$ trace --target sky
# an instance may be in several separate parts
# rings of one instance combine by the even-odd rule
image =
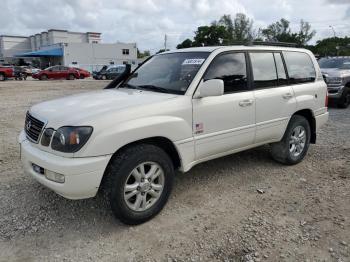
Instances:
[[[317,33],[310,43],[314,43],[319,39],[333,36],[332,25],[338,37],[350,36],[350,0],[29,0],[1,0],[0,19],[0,34],[29,35],[52,29],[63,29],[72,31],[91,32],[102,32],[102,41],[106,43],[125,42],[136,42],[140,50],[149,50],[153,53],[164,47],[164,35],[167,34],[167,47],[173,49],[186,38],[192,38],[198,26],[210,24],[213,20],[217,20],[224,14],[230,14],[233,18],[236,13],[244,13],[250,18],[254,20],[254,28],[263,28],[281,18],[289,19],[293,30],[298,30],[300,19],[310,22],[313,28]]]

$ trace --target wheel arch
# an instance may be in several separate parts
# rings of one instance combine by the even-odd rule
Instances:
[[[174,143],[169,139],[165,137],[159,136],[153,136],[155,137],[151,137],[138,140],[131,142],[128,143],[119,148],[112,156],[109,162],[110,163],[113,159],[115,157],[126,148],[132,146],[139,144],[149,144],[154,145],[164,150],[168,155],[172,161],[175,169],[179,169],[181,166],[181,158],[179,153]]]
[[[128,143],[121,147],[115,152],[114,153],[110,159],[105,169],[100,185],[101,190],[104,186],[106,178],[107,171],[108,171],[110,166],[113,161],[118,155],[121,152],[127,148],[131,146],[137,145],[140,144],[149,144],[157,146],[165,151],[166,153],[170,158],[173,164],[175,169],[180,169],[182,164],[180,155],[174,143],[169,139],[165,137],[157,136],[153,136],[155,137],[151,137],[142,139]]]
[[[310,143],[315,144],[316,142],[316,121],[313,113],[312,110],[308,109],[303,109],[294,113],[293,115],[299,115],[305,117],[308,121],[310,126],[311,132]]]

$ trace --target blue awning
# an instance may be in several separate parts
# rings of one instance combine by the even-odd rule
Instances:
[[[43,57],[41,56],[48,57],[52,56],[56,57],[63,56],[63,49],[61,48],[54,48],[52,49],[48,49],[40,50],[29,52],[17,54],[14,56],[19,57]]]

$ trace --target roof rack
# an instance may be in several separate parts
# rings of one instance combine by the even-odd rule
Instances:
[[[242,45],[249,46],[256,45],[269,46],[273,46],[290,47],[297,47],[297,44],[295,43],[284,42],[274,41],[248,41],[250,42],[244,41],[236,41],[230,44],[231,45]]]
[[[270,46],[274,46],[291,47],[296,47],[297,45],[296,43],[280,42],[276,41],[278,42],[266,41],[253,41],[247,45],[259,45]]]

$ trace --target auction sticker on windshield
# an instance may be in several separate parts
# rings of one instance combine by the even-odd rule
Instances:
[[[183,63],[181,64],[184,65],[201,65],[204,61],[206,59],[185,59]]]

